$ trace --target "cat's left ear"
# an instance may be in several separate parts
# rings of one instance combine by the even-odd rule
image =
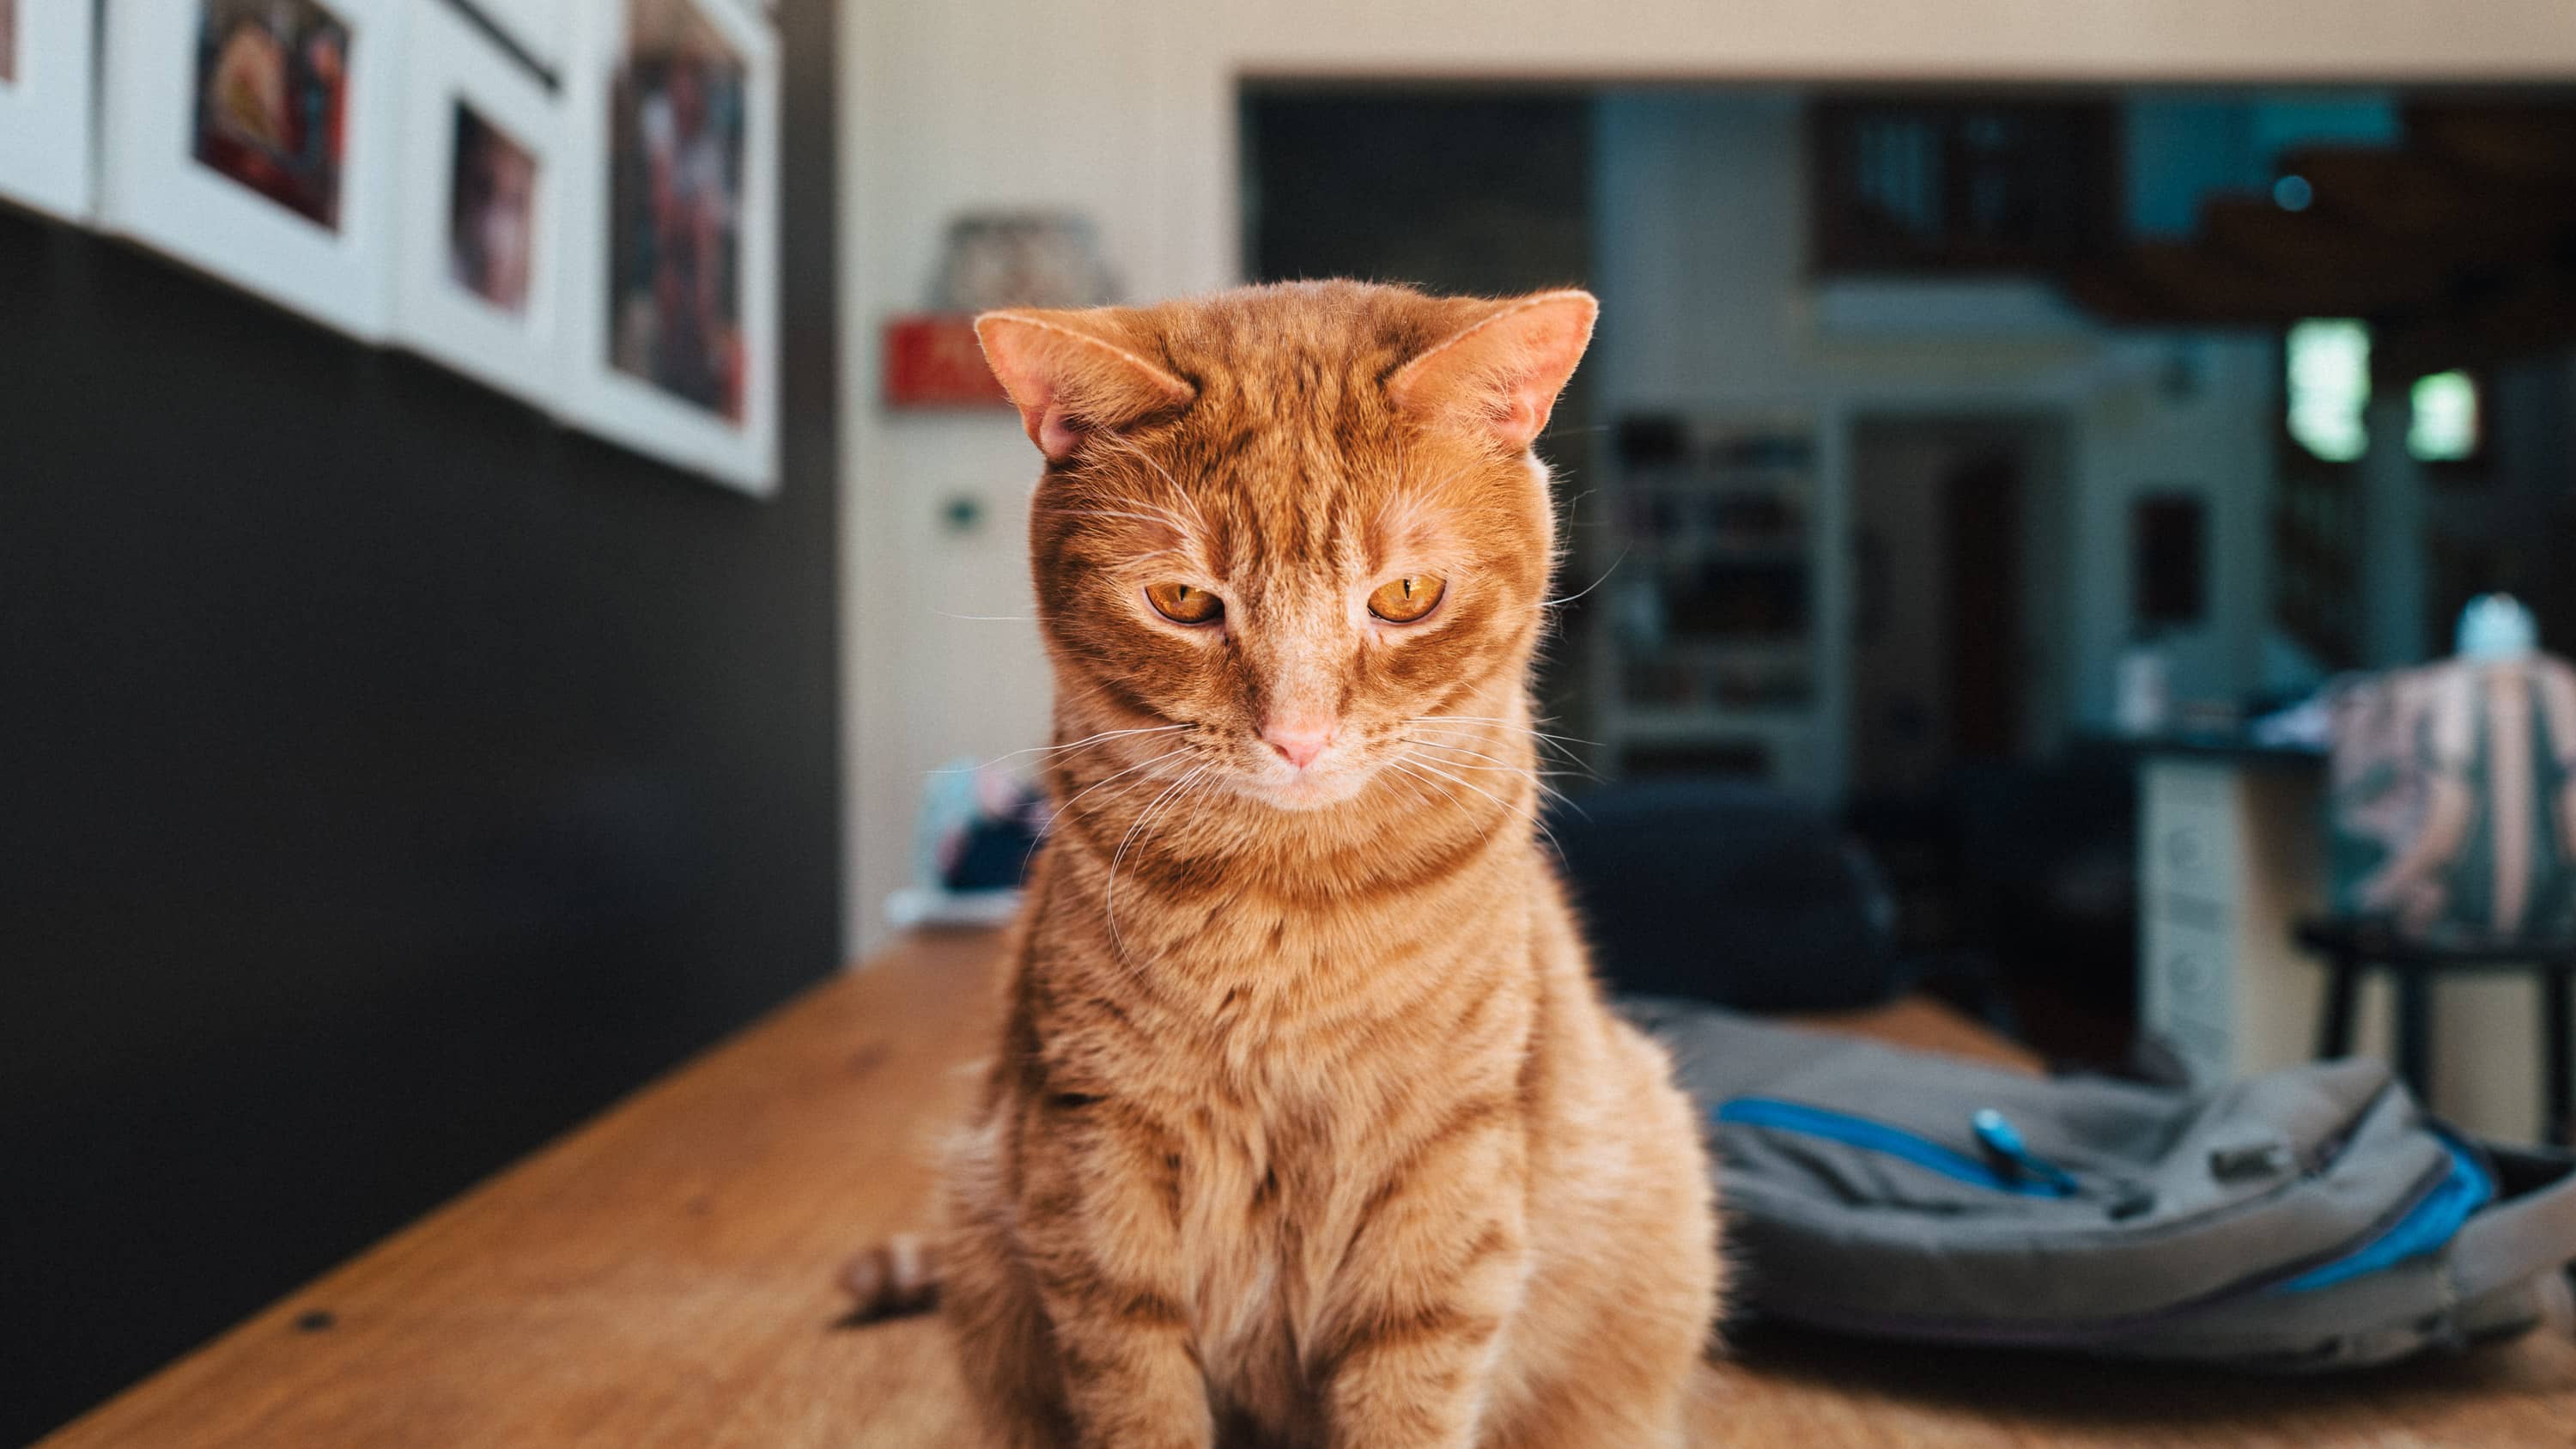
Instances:
[[[1444,416],[1485,428],[1512,451],[1526,450],[1548,422],[1554,404],[1587,347],[1599,306],[1589,293],[1569,288],[1505,301],[1401,367],[1387,383],[1389,396],[1399,409],[1422,416]]]

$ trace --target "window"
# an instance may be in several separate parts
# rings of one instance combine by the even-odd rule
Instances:
[[[2408,451],[2417,459],[2429,462],[2463,462],[2475,458],[2479,449],[2481,426],[2479,394],[2475,382],[2465,372],[2451,371],[2420,378],[2412,388]]]
[[[2289,329],[2285,348],[2287,425],[2292,438],[2317,459],[2339,463],[2357,461],[2367,451],[2368,437],[2364,413],[2371,396],[2369,327],[2349,318],[2298,322]]]
[[[2373,396],[2371,328],[2359,319],[2309,319],[2290,326],[2285,337],[2285,425],[2272,510],[2272,621],[2329,667],[2349,667],[2358,661],[2361,633],[2362,480],[2355,464],[2367,454],[2370,440],[2366,413]],[[2476,376],[2459,370],[2416,378],[2404,394],[2409,410],[2405,451],[2424,465],[2424,483],[2446,491],[2486,486],[2492,482],[2481,466],[2484,401]],[[2436,528],[2426,538],[2445,602],[2490,587],[2499,573],[2495,558]]]
[[[2354,463],[2366,454],[2369,442],[2365,412],[2371,398],[2371,331],[2365,322],[2347,319],[2313,319],[2292,325],[2285,346],[2287,427],[2291,437],[2315,459],[2332,463]],[[2467,372],[2449,371],[2418,378],[2409,392],[2408,453],[2418,461],[2442,463],[2468,462],[2478,457],[2481,440],[2481,402],[2477,383]]]
[[[1819,274],[1964,271],[2049,271],[2099,255],[2116,242],[2122,193],[2116,108],[2100,103],[1827,101],[1811,109],[1815,269]]]

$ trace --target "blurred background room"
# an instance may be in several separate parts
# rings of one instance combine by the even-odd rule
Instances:
[[[2446,656],[2472,598],[2514,595],[2547,651],[2576,641],[2576,21],[2562,0],[2149,0],[2076,10],[2039,1],[1237,5],[831,0],[0,0],[0,1285],[0,1442],[47,1431],[839,970],[920,933],[996,924],[1043,813],[1010,756],[1047,742],[1049,677],[1031,614],[1023,529],[1037,459],[973,349],[977,308],[1145,301],[1244,282],[1349,275],[1480,294],[1580,284],[1603,301],[1597,337],[1546,438],[1569,544],[1539,696],[1569,804],[1552,818],[1615,985],[1790,1011],[1930,993],[2055,1063],[2199,1082],[2310,1056],[2332,1026],[2329,846],[2329,683]],[[2428,990],[2358,979],[2345,1044],[2403,1055],[2443,1110],[2486,1132],[2563,1135],[2571,1096],[2529,973],[2485,971]]]

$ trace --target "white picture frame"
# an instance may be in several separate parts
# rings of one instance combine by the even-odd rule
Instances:
[[[67,221],[86,222],[93,212],[93,12],[91,0],[0,0],[9,12],[0,23],[0,125],[0,198]]]
[[[585,171],[573,181],[564,233],[562,330],[567,420],[586,431],[757,496],[776,488],[778,432],[778,179],[780,88],[777,43],[769,26],[733,0],[580,0],[564,82],[568,152]],[[620,166],[639,179],[651,165],[689,168],[716,214],[731,217],[730,267],[718,274],[730,283],[675,326],[657,298],[689,291],[635,258],[655,254],[663,226],[643,219],[640,185],[625,183],[625,225],[620,226]],[[674,16],[705,28],[686,33],[720,45],[719,67],[739,67],[739,80],[700,68],[690,88],[702,119],[728,84],[739,99],[739,157],[729,198],[712,180],[728,172],[724,151],[701,126],[694,141],[672,142],[677,91],[668,56],[656,56],[654,77],[626,86],[630,22],[640,14],[667,31]],[[659,131],[667,151],[658,158],[640,152],[637,137]],[[683,237],[667,250],[684,255],[707,250]],[[688,275],[702,277],[715,260],[700,254]],[[628,249],[612,261],[613,242],[622,234]]]
[[[531,59],[551,72],[559,72],[566,58],[572,0],[466,0],[469,5]]]
[[[571,159],[565,150],[563,105],[544,82],[443,0],[405,0],[406,71],[400,118],[402,190],[396,201],[392,342],[551,412],[561,402],[560,257]]]
[[[402,0],[106,0],[101,225],[361,340],[384,341],[390,308],[391,208],[402,74]],[[328,100],[313,72],[337,65],[339,155],[327,165],[305,165],[324,128],[309,118]],[[272,26],[279,16],[299,30],[282,36]],[[255,171],[274,189],[254,190]]]

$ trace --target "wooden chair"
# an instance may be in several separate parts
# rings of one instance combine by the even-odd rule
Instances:
[[[2395,1066],[2420,1099],[2429,1101],[2434,979],[2445,975],[2519,970],[2536,975],[2542,992],[2542,1121],[2545,1140],[2558,1145],[2576,1145],[2576,1064],[2570,1036],[2576,1035],[2576,940],[2543,941],[2426,939],[2409,936],[2383,922],[2336,918],[2305,922],[2297,929],[2299,943],[2320,955],[2330,975],[2318,1040],[2319,1057],[2347,1056],[2352,1048],[2359,982],[2364,971],[2388,970],[2394,985]]]

